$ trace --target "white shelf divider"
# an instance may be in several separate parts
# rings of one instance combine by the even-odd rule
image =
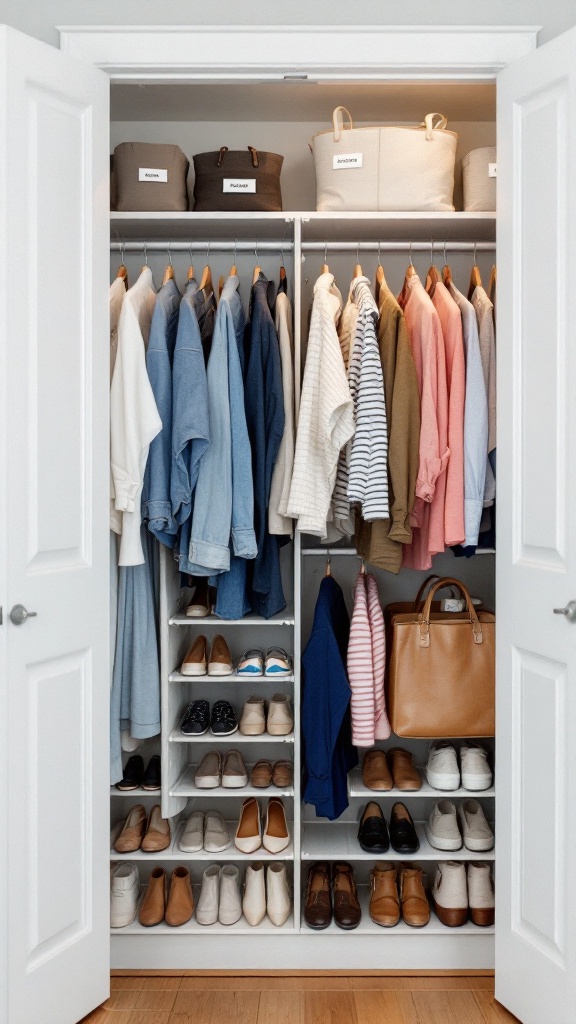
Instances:
[[[275,736],[265,733],[258,735],[244,735],[239,732],[226,736],[216,736],[209,732],[199,736],[181,734],[181,730],[177,726],[170,735],[170,742],[177,743],[202,743],[206,744],[225,743],[229,746],[241,746],[255,744],[294,744],[294,732],[283,736]]]

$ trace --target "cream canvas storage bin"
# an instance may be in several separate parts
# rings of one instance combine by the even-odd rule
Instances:
[[[447,130],[447,119],[438,113],[427,114],[423,124],[417,127],[377,126],[354,128],[348,110],[340,105],[333,112],[333,129],[314,134],[311,145],[315,163],[318,211],[453,211],[454,170],[457,140],[457,134]],[[343,125],[343,114],[348,118],[348,128]]]
[[[463,182],[464,210],[470,212],[494,211],[496,207],[496,147],[482,147],[469,152],[463,159]]]

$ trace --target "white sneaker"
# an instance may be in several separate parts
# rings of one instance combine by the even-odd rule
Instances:
[[[136,916],[140,892],[140,883],[137,865],[124,863],[117,866],[112,876],[110,898],[110,922],[112,928],[120,928],[132,923]]]
[[[468,895],[466,873],[466,868],[463,862],[448,861],[438,863],[432,890],[432,896],[435,912],[441,922],[450,927],[458,927],[464,925],[468,918]]]
[[[494,835],[486,819],[482,807],[476,799],[468,799],[463,801],[458,810],[458,815],[465,845],[467,849],[476,852],[484,852],[492,849],[494,845]]]
[[[490,769],[486,752],[481,746],[463,743],[460,749],[462,784],[465,789],[472,791],[480,791],[488,789],[492,783],[492,773]]]
[[[266,895],[264,866],[260,861],[248,866],[246,870],[244,892],[242,907],[245,918],[249,925],[256,926],[263,920],[266,914]]]
[[[216,923],[218,919],[219,897],[221,868],[217,865],[212,865],[204,871],[202,878],[202,884],[201,891],[196,910],[196,919],[200,925],[211,925]]]
[[[445,851],[456,851],[462,847],[462,838],[458,826],[456,808],[452,801],[443,798],[435,804],[425,825],[426,838],[432,847]]]
[[[206,852],[213,853],[219,853],[225,851],[230,845],[230,837],[227,824],[224,818],[218,811],[211,810],[206,812],[204,822],[204,836],[203,847]]]
[[[285,924],[290,914],[291,906],[291,901],[285,865],[280,863],[269,864],[267,871],[267,911],[269,919],[275,926],[280,927]]]
[[[426,770],[427,780],[430,786],[437,790],[450,791],[458,789],[460,785],[460,775],[455,748],[446,742],[436,745],[432,745],[429,752]]]
[[[221,868],[220,889],[220,897],[218,915],[219,922],[224,925],[231,925],[237,922],[242,916],[242,903],[241,899],[238,868],[232,865],[226,865]]]
[[[467,876],[468,888],[468,902],[470,910],[470,917],[473,923],[482,927],[494,925],[495,909],[495,903],[494,888],[490,866],[487,862],[469,863]]]
[[[204,828],[204,814],[200,811],[193,811],[187,821],[183,832],[178,844],[179,849],[184,852],[191,853],[196,853],[202,850],[203,846]]]

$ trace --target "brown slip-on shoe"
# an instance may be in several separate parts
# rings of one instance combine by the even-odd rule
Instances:
[[[290,839],[283,802],[279,797],[270,797],[268,803],[265,826],[262,841],[264,848],[274,855],[280,853],[289,846]]]
[[[252,769],[251,776],[251,785],[258,788],[266,788],[271,785],[273,777],[273,770],[271,762],[265,759],[261,759],[255,763]]]
[[[186,610],[186,615],[190,617],[207,617],[210,613],[211,609],[210,604],[210,597],[208,583],[208,577],[201,579],[195,583],[195,587],[193,597]]]
[[[140,849],[145,834],[146,824],[146,812],[143,805],[139,804],[132,808],[127,817],[122,830],[119,836],[114,844],[114,848],[117,853],[131,853]]]
[[[376,864],[370,876],[370,893],[369,912],[371,920],[376,924],[383,927],[392,927],[399,923],[400,917],[400,902],[397,884],[397,870],[394,864],[382,862]]]
[[[414,766],[412,754],[407,750],[400,748],[395,748],[388,752],[388,760],[390,764],[394,783],[394,787],[402,791],[416,791],[421,789],[422,785],[422,780],[420,775]]]
[[[189,871],[185,867],[179,866],[174,869],[172,873],[169,893],[165,916],[166,923],[171,926],[178,927],[188,922],[192,917],[194,909],[194,901]]]
[[[426,926],[430,919],[430,908],[424,886],[422,869],[409,864],[401,864],[400,869],[400,895],[403,920],[409,925],[417,928]]]
[[[317,930],[327,929],[332,920],[332,905],[330,879],[330,868],[327,862],[312,864],[309,870],[304,906],[304,920],[308,927]]]
[[[207,641],[205,635],[200,635],[196,639],[188,651],[181,665],[181,674],[191,676],[202,676],[206,675],[207,669]]]
[[[227,643],[222,635],[218,634],[213,638],[208,665],[208,675],[215,676],[223,676],[233,674],[233,667],[232,658]]]
[[[164,920],[166,901],[166,873],[164,869],[156,866],[150,875],[144,899],[140,908],[139,916],[139,920],[142,925],[146,927],[155,926]]]
[[[393,787],[393,783],[388,766],[384,751],[380,750],[373,750],[367,752],[364,757],[362,765],[362,780],[364,785],[371,790],[382,791],[390,791]]]
[[[151,810],[147,826],[146,833],[142,841],[141,849],[145,852],[157,852],[162,851],[169,847],[171,842],[171,833],[169,819],[162,819],[160,805],[155,805]]]
[[[293,764],[288,760],[279,760],[274,763],[272,771],[272,781],[274,785],[279,788],[289,788],[293,782]]]
[[[339,862],[333,865],[333,896],[334,918],[336,925],[345,930],[355,929],[359,925],[362,914],[351,864],[344,862]]]

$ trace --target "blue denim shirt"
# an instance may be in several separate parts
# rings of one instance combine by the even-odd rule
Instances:
[[[174,547],[177,528],[172,512],[170,493],[172,439],[172,369],[178,324],[179,307],[182,296],[174,280],[170,279],[159,289],[153,314],[146,358],[146,368],[162,424],[162,430],[151,442],[146,466],[142,498],[142,518],[148,521],[148,529],[164,544],[170,548]]]
[[[195,494],[189,560],[193,574],[205,575],[226,572],[230,567],[230,539],[234,555],[247,559],[255,559],[257,552],[254,525],[254,500],[250,444],[246,423],[243,382],[238,347],[236,338],[244,323],[244,315],[238,289],[238,276],[231,276],[224,286],[217,311],[207,371],[210,444],[202,460]]]
[[[245,334],[245,398],[246,418],[251,446],[254,487],[254,521],[258,551],[250,577],[251,601],[254,612],[268,618],[281,611],[286,605],[281,580],[278,537],[268,534],[268,506],[273,468],[277,457],[285,425],[284,407],[279,344],[268,301],[268,282],[262,273],[252,289],[250,319]]]

